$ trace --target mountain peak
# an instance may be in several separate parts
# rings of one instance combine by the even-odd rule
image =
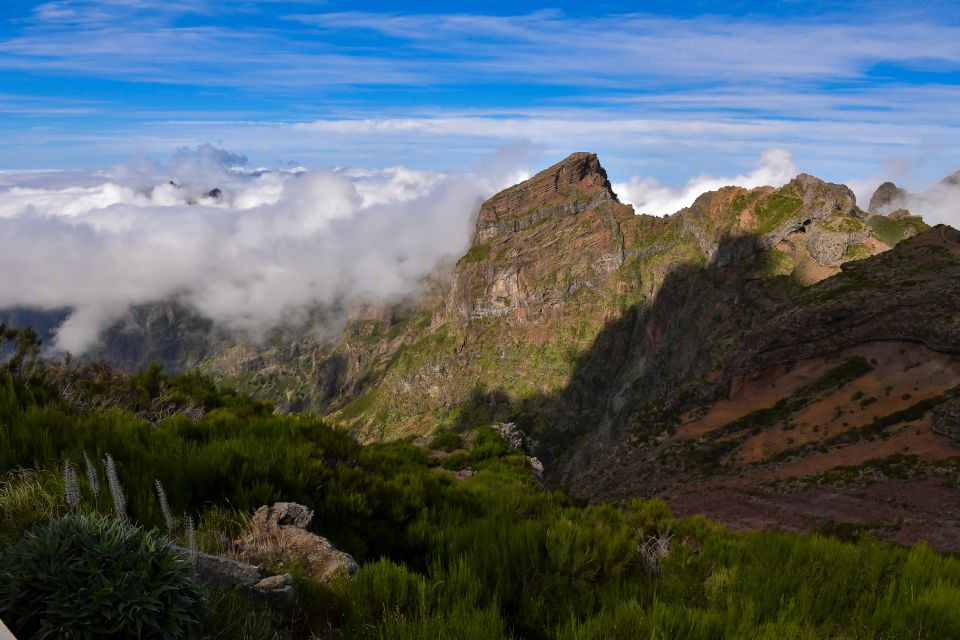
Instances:
[[[519,231],[546,218],[558,218],[579,214],[604,201],[618,202],[606,174],[596,154],[588,152],[575,152],[563,160],[538,173],[534,176],[493,196],[482,205],[478,218],[476,239],[480,240],[506,232]]]

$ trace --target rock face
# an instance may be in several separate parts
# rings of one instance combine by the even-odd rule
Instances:
[[[908,193],[903,189],[899,188],[892,182],[884,182],[875,191],[870,200],[868,210],[871,214],[880,215],[884,215],[901,208],[905,205]]]
[[[356,573],[357,564],[350,555],[338,550],[326,539],[306,530],[313,518],[313,511],[296,503],[283,502],[259,508],[251,521],[251,533],[234,544],[238,553],[243,560],[256,564],[299,561],[313,578],[320,581],[328,581],[340,575],[351,577]]]
[[[606,174],[595,154],[578,152],[523,182],[499,193],[484,203],[479,212],[474,242],[482,242],[500,234],[519,232],[543,221],[578,215],[595,207],[600,203],[617,200]]]
[[[463,319],[482,318],[534,319],[540,315],[557,313],[571,295],[581,288],[597,288],[624,260],[620,223],[634,216],[632,208],[621,204],[613,193],[605,172],[594,154],[576,153],[530,179],[494,196],[482,205],[478,215],[473,246],[456,265],[449,306]]]
[[[933,431],[948,438],[955,444],[960,445],[960,398],[954,398],[936,407],[933,412]]]

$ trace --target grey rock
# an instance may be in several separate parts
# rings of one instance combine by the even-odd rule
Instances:
[[[294,601],[296,597],[296,589],[293,577],[289,574],[282,574],[265,578],[253,586],[253,592],[269,604],[276,605],[281,605],[290,603]]]
[[[536,457],[528,457],[528,461],[530,464],[534,474],[537,478],[541,478],[544,471],[544,467],[541,461]]]
[[[229,588],[237,586],[248,590],[262,580],[261,571],[257,566],[242,561],[200,552],[193,552],[183,547],[173,546],[172,549],[179,555],[189,561],[195,560],[195,568],[198,579],[205,585],[216,588]]]
[[[526,439],[521,430],[513,423],[497,423],[492,428],[501,435],[512,450],[521,451],[525,450]]]
[[[895,210],[886,215],[889,219],[899,220],[911,217],[914,215],[907,209],[903,208],[899,208]]]
[[[815,226],[807,233],[807,248],[814,259],[822,266],[839,266],[843,260],[844,253],[848,247],[858,244],[870,237],[871,233],[869,229],[849,232],[840,232],[824,231]]]
[[[884,215],[901,207],[905,204],[908,194],[904,189],[898,188],[893,182],[885,182],[876,189],[869,202],[868,210],[871,214]]]
[[[301,529],[307,529],[312,521],[314,515],[314,511],[303,505],[291,502],[280,502],[270,506],[262,506],[255,513],[252,519],[252,527],[259,532],[274,532],[284,527],[293,527]]]

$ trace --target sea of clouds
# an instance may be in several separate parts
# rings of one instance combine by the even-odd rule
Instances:
[[[476,176],[450,176],[401,168],[377,170],[254,170],[246,168],[246,159],[209,145],[178,151],[168,163],[141,162],[97,172],[9,172],[0,174],[0,274],[0,308],[73,309],[57,333],[54,347],[80,354],[95,343],[100,333],[133,305],[166,300],[179,301],[226,328],[255,335],[294,318],[308,306],[358,300],[389,301],[408,295],[445,255],[461,255],[469,242],[472,218],[484,196],[501,186]]]

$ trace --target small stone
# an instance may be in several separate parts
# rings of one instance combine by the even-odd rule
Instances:
[[[263,591],[267,591],[281,589],[294,585],[293,577],[289,574],[283,574],[279,575],[270,576],[259,581],[253,588]]]
[[[538,458],[534,457],[528,457],[528,461],[533,471],[535,476],[541,477],[544,471],[544,467],[542,463]]]
[[[268,577],[257,583],[253,588],[253,593],[258,596],[264,599],[270,604],[275,606],[292,603],[296,596],[296,589],[293,578],[290,574],[283,574]]]

